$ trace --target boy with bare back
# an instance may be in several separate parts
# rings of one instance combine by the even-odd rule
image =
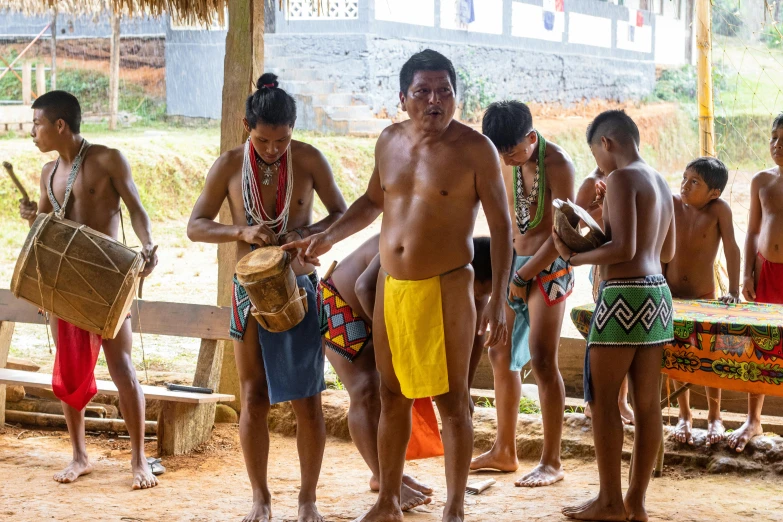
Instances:
[[[28,202],[20,204],[20,215],[32,225],[38,214],[64,210],[64,217],[117,239],[121,219],[120,202],[124,202],[129,212],[133,229],[141,242],[146,264],[139,276],[146,277],[157,264],[149,219],[142,205],[127,161],[120,151],[88,142],[80,135],[81,109],[77,98],[64,91],[52,91],[38,97],[33,104],[34,116],[31,134],[34,143],[41,152],[58,152],[57,160],[46,163],[41,172],[40,186],[41,194],[39,203]],[[119,392],[121,413],[128,428],[132,450],[133,489],[153,488],[158,482],[151,470],[144,453],[145,399],[131,359],[132,335],[130,318],[126,318],[114,339],[105,339],[54,317],[50,327],[57,350],[56,369],[69,360],[71,354],[94,349],[95,361],[102,345],[110,375]],[[63,375],[67,390],[59,393],[60,386],[53,387],[61,400],[73,450],[73,461],[53,478],[58,482],[69,483],[93,470],[87,454],[85,442],[84,409],[93,395],[77,393],[90,387],[87,381],[94,379],[94,371],[77,375],[63,368],[69,375]]]
[[[483,206],[492,235],[493,296],[483,313],[479,330],[492,329],[485,344],[492,346],[507,337],[503,300],[510,263],[510,221],[504,206],[505,193],[497,155],[487,138],[454,120],[456,72],[450,61],[436,51],[426,50],[412,56],[402,67],[400,78],[400,102],[411,119],[388,127],[379,137],[375,152],[376,165],[366,191],[328,231],[285,246],[299,249],[299,257],[313,261],[339,241],[368,226],[383,212],[379,249],[381,265],[378,282],[373,336],[376,362],[381,378],[381,416],[378,435],[380,494],[374,507],[361,518],[365,522],[402,522],[400,500],[404,462],[411,429],[411,407],[415,398],[434,397],[441,414],[446,464],[447,496],[442,518],[444,522],[464,521],[464,496],[473,444],[468,372],[476,325],[476,314],[472,290],[472,234],[479,205]]]
[[[380,392],[380,375],[376,367],[375,354],[372,338],[372,329],[378,274],[380,269],[379,236],[375,235],[341,261],[333,272],[319,282],[319,307],[321,330],[327,358],[350,396],[348,423],[351,438],[373,474],[369,485],[374,492],[379,490],[378,427],[381,409]],[[473,294],[477,312],[482,311],[490,299],[492,280],[490,252],[490,241],[488,237],[473,237],[474,258],[471,262],[474,272]],[[400,502],[401,510],[406,511],[431,502],[432,489],[406,474],[403,478]],[[434,417],[431,400],[427,398],[414,402],[413,408],[429,409],[425,413]],[[439,436],[428,433],[419,433],[425,444],[441,447]],[[484,336],[476,333],[474,346],[480,356],[484,343]],[[471,359],[469,381],[475,368]]]
[[[516,254],[506,313],[508,323],[514,325],[510,342],[497,345],[488,351],[494,374],[498,428],[496,440],[491,450],[473,459],[471,469],[498,469],[502,471],[515,471],[518,466],[516,451],[516,430],[521,388],[520,370],[531,359],[540,398],[544,430],[544,443],[540,464],[514,484],[524,487],[546,486],[561,480],[564,476],[560,458],[560,450],[565,398],[564,384],[558,366],[557,356],[566,299],[573,289],[574,281],[571,265],[559,256],[552,239],[553,198],[574,200],[574,166],[569,156],[562,148],[547,140],[534,129],[531,113],[525,104],[514,100],[490,104],[483,118],[483,132],[494,144],[508,169],[504,170],[508,209],[517,224],[513,231],[513,243]]]
[[[747,301],[763,303],[783,304],[783,177],[781,176],[783,167],[783,112],[773,120],[770,141],[770,153],[775,166],[756,174],[751,181],[751,207],[744,252],[745,256],[743,295]],[[728,445],[740,453],[752,438],[763,433],[761,422],[761,413],[765,395],[757,394],[749,394],[748,405],[749,409],[747,421],[738,429],[727,436]]]
[[[552,232],[559,253],[574,265],[600,265],[602,269],[601,289],[588,336],[585,364],[585,400],[592,405],[594,438],[600,485],[597,497],[578,506],[565,508],[563,514],[573,519],[611,521],[646,521],[645,496],[661,440],[661,415],[659,389],[662,347],[673,341],[672,306],[671,295],[662,272],[662,264],[671,261],[675,246],[673,207],[670,190],[664,178],[644,162],[638,151],[639,132],[635,123],[622,111],[606,111],[595,118],[587,130],[587,140],[599,168],[608,174],[603,219],[608,242],[593,251],[575,254]],[[617,400],[621,383],[627,374],[632,388],[636,427],[630,484],[624,499],[622,494],[621,465],[623,430]]]
[[[195,205],[188,224],[188,236],[193,241],[213,243],[236,243],[238,260],[257,247],[280,245],[323,231],[345,212],[346,205],[322,153],[310,145],[291,139],[297,112],[294,99],[278,86],[276,75],[267,72],[258,79],[256,92],[248,96],[243,124],[250,137],[243,145],[222,154],[211,168],[202,193]],[[269,332],[250,316],[250,302],[247,293],[235,277],[230,329],[239,377],[242,408],[240,419],[240,439],[253,494],[253,507],[244,521],[272,521],[271,496],[267,482],[268,455],[270,442],[267,419],[271,404],[290,401],[297,420],[297,448],[299,453],[301,476],[298,513],[298,522],[324,522],[316,507],[316,489],[325,445],[325,430],[320,394],[324,389],[324,360],[317,314],[316,297],[317,276],[312,264],[293,262],[298,287],[307,292],[307,314],[299,324],[287,331],[278,333]],[[312,223],[314,198],[317,193],[329,214],[318,223]],[[215,222],[222,204],[228,198],[233,225]]]
[[[739,282],[741,254],[735,239],[731,208],[720,196],[728,181],[728,170],[720,160],[710,157],[702,157],[689,162],[683,175],[680,194],[673,196],[676,228],[676,248],[674,257],[663,269],[673,297],[685,299],[717,299],[713,267],[722,240],[727,261],[730,284],[728,294],[719,297],[725,303],[739,303]],[[706,387],[708,402],[708,430],[706,442],[708,446],[724,439],[724,429],[720,411],[721,389]],[[689,405],[689,391],[685,391],[679,398],[679,420],[674,434],[677,441],[693,445],[692,428],[692,417]]]
[[[575,204],[588,211],[593,218],[598,224],[603,226],[603,202],[606,191],[606,175],[597,166],[583,181],[578,189]],[[628,424],[634,424],[634,416],[632,408],[628,405],[628,382],[626,377],[623,381],[618,398],[618,405],[623,423]],[[593,297],[597,299],[597,290],[600,284],[600,266],[592,266],[590,274],[590,281],[593,286]],[[586,403],[585,414],[588,418],[592,417],[590,405]]]

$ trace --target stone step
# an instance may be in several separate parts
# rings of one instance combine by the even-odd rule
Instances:
[[[388,119],[369,119],[365,120],[347,120],[348,126],[348,135],[368,135],[377,136],[387,127],[392,124],[392,121]],[[335,120],[335,122],[339,122],[342,120]]]
[[[352,94],[342,92],[344,93],[315,94],[309,95],[309,102],[314,106],[321,107],[325,107],[329,106],[338,107],[350,106],[356,103]]]
[[[330,81],[290,81],[284,80],[280,82],[281,87],[291,94],[300,94],[304,95],[313,94],[330,94],[335,92],[335,83]]]
[[[324,110],[330,118],[340,120],[344,119],[349,120],[363,120],[374,119],[374,115],[371,110],[370,106],[366,105],[349,105],[347,106],[324,106]]]

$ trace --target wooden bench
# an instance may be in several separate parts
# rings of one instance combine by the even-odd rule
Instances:
[[[193,385],[214,389],[218,388],[223,358],[223,347],[219,341],[231,340],[228,334],[230,309],[215,306],[147,301],[138,301],[138,314],[135,303],[132,308],[132,327],[134,332],[201,339],[201,343]],[[173,391],[160,387],[141,385],[145,398],[162,401],[157,426],[158,451],[160,455],[184,454],[209,439],[214,421],[216,403],[233,401],[235,396],[226,394],[207,394]],[[51,375],[9,369],[5,368],[15,323],[27,323],[45,325],[44,318],[39,315],[36,307],[22,300],[15,298],[9,290],[0,290],[0,427],[5,421],[5,384],[20,385],[51,390]],[[98,393],[117,395],[116,386],[110,381],[98,380]]]

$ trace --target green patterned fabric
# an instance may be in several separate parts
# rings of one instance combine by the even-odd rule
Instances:
[[[633,346],[662,345],[672,342],[674,338],[672,318],[673,311],[671,294],[664,277],[659,275],[635,279],[612,280],[603,282],[588,336],[588,346]]]

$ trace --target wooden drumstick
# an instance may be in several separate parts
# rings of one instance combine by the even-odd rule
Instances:
[[[336,268],[337,264],[337,260],[334,260],[330,266],[328,270],[327,270],[322,278],[322,280],[328,280]]]
[[[140,279],[138,289],[138,298],[142,300],[142,296],[143,284],[146,278],[146,277]],[[154,245],[149,255],[149,260],[151,260],[154,256],[158,247],[158,245]],[[146,265],[146,260],[145,263]]]
[[[19,180],[14,173],[12,164],[6,161],[7,162],[3,162],[3,167],[4,167],[19,191],[20,191],[23,197],[22,200],[25,203],[29,203],[30,201],[28,194],[23,186]]]

